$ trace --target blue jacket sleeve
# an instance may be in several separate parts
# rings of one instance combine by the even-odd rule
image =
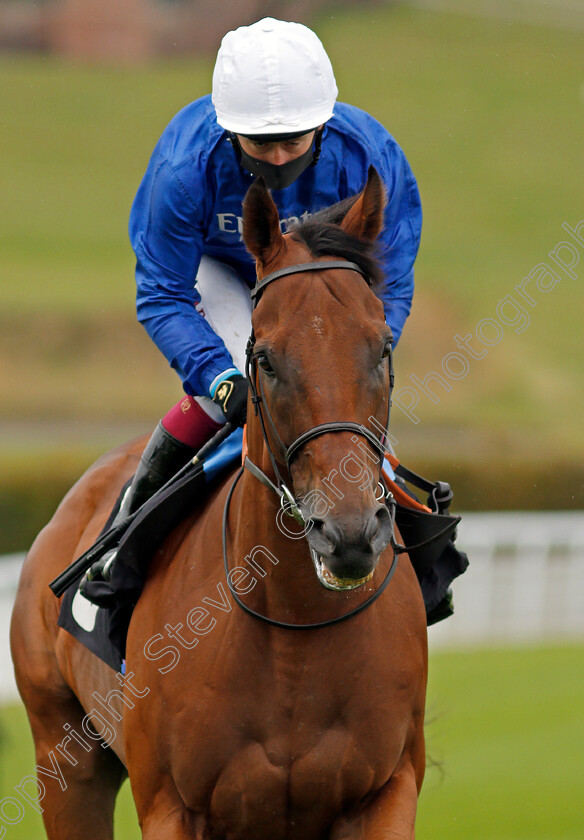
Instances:
[[[380,237],[381,259],[385,269],[385,285],[378,294],[383,302],[387,322],[391,328],[394,336],[394,347],[398,341],[411,308],[414,289],[414,264],[420,243],[422,220],[421,202],[416,181],[408,162],[399,146],[393,140],[386,146],[386,153],[383,157],[381,174],[388,190],[384,229]]]
[[[136,256],[137,310],[138,318],[152,339],[181,378],[186,392],[195,395],[208,395],[210,384],[217,375],[234,365],[232,359],[221,339],[194,307],[199,299],[194,287],[202,252],[203,234],[201,219],[202,215],[179,177],[165,161],[158,163],[155,152],[136,196],[130,216],[130,237]]]

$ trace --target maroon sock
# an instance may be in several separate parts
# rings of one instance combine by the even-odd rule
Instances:
[[[163,427],[180,442],[196,450],[202,447],[222,425],[214,421],[200,406],[193,397],[187,395],[168,412],[162,419]]]

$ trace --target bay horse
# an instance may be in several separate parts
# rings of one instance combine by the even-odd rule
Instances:
[[[385,429],[390,395],[390,335],[381,303],[367,281],[379,275],[373,245],[383,223],[384,188],[372,169],[363,192],[343,210],[339,223],[310,221],[283,235],[272,198],[260,180],[251,186],[244,203],[244,239],[258,266],[252,336],[248,346],[251,384],[247,429],[248,468],[217,486],[167,538],[155,555],[128,630],[125,673],[116,673],[57,625],[59,606],[47,583],[95,541],[122,486],[134,472],[144,439],[125,445],[103,457],[71,490],[32,547],[24,564],[13,615],[11,640],[18,686],[27,710],[35,744],[38,782],[29,777],[27,791],[39,795],[48,840],[111,839],[115,797],[128,774],[144,840],[365,840],[413,838],[417,798],[426,768],[423,727],[427,671],[426,616],[420,588],[407,555],[394,553],[393,522],[379,490],[379,441],[368,425],[372,418]]]

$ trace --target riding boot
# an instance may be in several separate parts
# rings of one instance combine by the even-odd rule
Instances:
[[[110,528],[120,524],[140,507],[158,490],[181,469],[194,454],[195,450],[179,441],[165,429],[160,421],[144,450],[134,477],[123,498],[118,511],[111,523]],[[117,551],[114,549],[107,552],[88,569],[80,585],[81,594],[90,595],[84,590],[86,583],[94,581],[109,581]]]

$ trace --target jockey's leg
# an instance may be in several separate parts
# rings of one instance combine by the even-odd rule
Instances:
[[[124,517],[134,512],[183,467],[212,435],[221,428],[221,424],[214,421],[198,404],[193,398],[187,396],[171,409],[159,423],[142,453],[138,467],[131,484],[125,495],[116,518],[118,522]],[[184,416],[188,413],[188,419]]]
[[[245,350],[247,341],[251,333],[251,319],[252,305],[249,287],[245,283],[231,267],[205,256],[201,260],[196,280],[196,289],[201,299],[196,309],[209,323],[217,335],[221,337],[236,366],[241,373],[245,373]],[[216,405],[212,403],[213,408],[217,409]]]
[[[221,424],[211,419],[192,397],[185,397],[169,411],[156,427],[142,454],[135,474],[130,485],[125,493],[117,513],[109,527],[114,527],[120,524],[143,505],[154,493],[166,484],[194,455],[215,432],[221,428]],[[83,578],[80,588],[82,594],[97,603],[95,596],[85,585],[91,581],[110,581],[111,571],[116,555],[116,550],[112,549],[94,562]]]
[[[168,412],[156,428],[141,457],[138,468],[111,526],[117,525],[135,511],[180,470],[225,422],[221,409],[208,397],[187,395]],[[243,372],[245,368],[245,346],[251,331],[251,301],[249,290],[231,268],[203,256],[197,277],[196,287],[201,299],[197,307],[200,315],[209,321],[215,332],[222,338],[237,368]],[[116,553],[113,549],[95,562],[87,572],[81,585],[81,592],[88,597],[84,583],[96,580],[109,580]]]

